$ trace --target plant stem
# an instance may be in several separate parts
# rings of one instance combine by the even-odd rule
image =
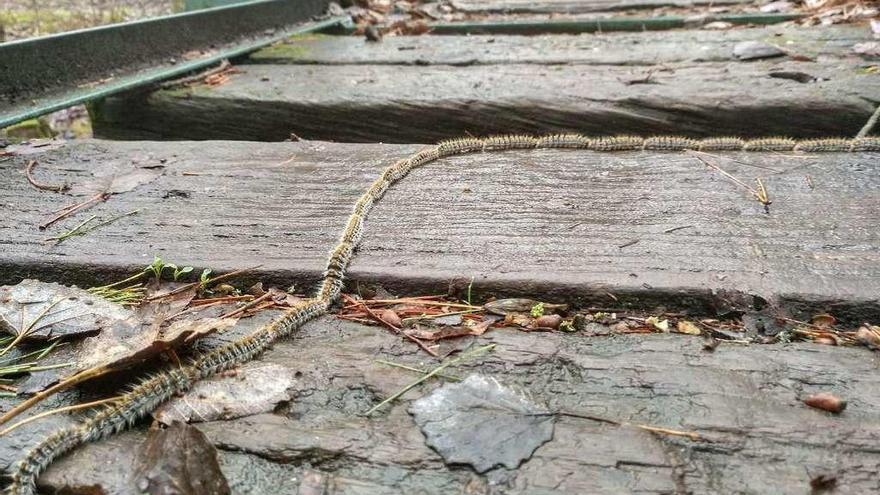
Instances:
[[[364,415],[368,416],[383,406],[397,399],[413,388],[433,377],[440,374],[443,370],[450,366],[457,364],[483,353],[493,350],[496,344],[490,344],[466,352],[455,358],[447,360],[431,371],[427,373],[422,377],[406,386],[394,394],[367,411]]]

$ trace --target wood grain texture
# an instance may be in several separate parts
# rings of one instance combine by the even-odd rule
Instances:
[[[468,13],[508,13],[573,14],[610,11],[654,9],[665,7],[692,7],[696,6],[748,4],[753,0],[542,0],[538,1],[526,0],[454,0],[450,3],[456,10]]]
[[[299,36],[252,54],[246,63],[292,64],[437,65],[459,65],[535,64],[546,65],[575,64],[606,65],[655,65],[686,62],[735,62],[734,47],[742,41],[760,41],[778,46],[790,53],[806,57],[840,58],[850,56],[853,44],[866,41],[868,35],[863,26],[828,26],[824,27],[770,26],[771,27],[724,30],[677,30],[657,32],[566,35],[506,36],[475,35],[469,36],[388,36],[380,43],[367,42],[364,37],[322,36]]]
[[[570,418],[559,419],[553,439],[516,470],[499,469],[481,477],[468,469],[449,468],[429,446],[407,412],[413,401],[442,384],[430,381],[368,419],[358,415],[413,381],[413,373],[377,363],[376,358],[425,368],[425,353],[381,328],[367,327],[327,317],[305,326],[294,339],[280,342],[262,359],[298,376],[290,390],[290,406],[275,413],[197,425],[220,450],[221,466],[235,493],[245,495],[321,493],[419,494],[496,494],[499,478],[505,481],[504,493],[513,495],[769,493],[787,495],[810,494],[809,479],[826,471],[836,474],[838,493],[875,493],[880,487],[875,473],[880,460],[876,446],[880,438],[880,382],[871,350],[800,343],[780,345],[721,345],[714,353],[704,352],[701,338],[677,335],[623,335],[608,337],[495,329],[475,340],[474,345],[496,344],[494,352],[456,367],[459,377],[481,372],[508,386],[526,388],[534,400],[554,408],[620,420],[697,432],[712,442],[698,442]],[[76,487],[103,487],[103,493],[127,493],[130,459],[144,436],[141,432],[129,432],[104,442],[88,445],[52,466],[39,483],[50,494]],[[801,404],[804,395],[828,390],[850,401],[846,412],[836,417]],[[106,459],[118,459],[116,470],[106,470]]]
[[[226,139],[268,141],[287,139],[292,132],[303,138],[358,142],[429,142],[468,134],[576,132],[591,134],[657,134],[766,136],[782,134],[797,137],[854,136],[869,117],[880,98],[878,75],[864,72],[856,62],[837,60],[827,63],[794,62],[706,63],[634,68],[578,65],[538,66],[524,64],[461,67],[441,66],[334,65],[330,66],[250,65],[225,84],[214,88],[199,87],[109,98],[94,114],[94,128],[98,136],[120,139]],[[775,72],[802,72],[820,80],[809,83],[770,77]],[[633,84],[650,74],[650,84]]]
[[[411,174],[388,194],[369,218],[363,244],[350,270],[350,283],[380,283],[401,293],[465,288],[471,280],[479,294],[540,294],[545,298],[607,305],[615,294],[618,304],[685,307],[707,312],[720,289],[801,302],[806,311],[829,310],[842,317],[880,319],[880,254],[878,154],[856,153],[794,156],[779,154],[732,154],[749,165],[716,158],[717,164],[748,182],[761,175],[773,201],[769,214],[745,191],[690,156],[677,153],[609,153],[539,150],[478,154],[439,161]],[[162,177],[131,192],[119,195],[46,233],[35,228],[50,212],[73,199],[32,189],[23,177],[24,157],[0,162],[0,204],[7,219],[0,228],[0,283],[15,282],[26,276],[88,284],[147,265],[156,254],[172,262],[223,271],[258,265],[265,280],[310,290],[347,219],[352,203],[382,168],[419,147],[311,142],[266,144],[229,142],[131,143],[84,141],[36,156],[45,181],[77,183],[92,175],[142,166],[164,166]],[[80,223],[88,213],[104,217],[138,208],[143,212],[53,247],[40,240]]]

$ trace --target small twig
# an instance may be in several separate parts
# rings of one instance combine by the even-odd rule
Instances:
[[[634,239],[618,246],[619,249],[621,249],[637,244],[640,240],[638,239]]]
[[[244,295],[236,296],[225,296],[209,298],[194,299],[191,301],[191,305],[195,306],[211,304],[218,303],[229,303],[241,301],[250,301],[254,300],[254,296],[249,294]]]
[[[38,182],[34,178],[32,174],[34,167],[39,163],[35,160],[30,160],[27,164],[25,169],[28,182],[37,189],[55,192],[63,192],[70,188],[66,183],[59,186],[55,186]]]
[[[56,211],[61,211],[57,215],[39,226],[39,230],[44,230],[55,223],[91,205],[100,201],[106,201],[111,195],[105,192],[97,194],[89,199],[80,203],[73,204]]]
[[[369,307],[364,304],[359,305],[378,322],[386,326],[396,333],[412,341],[429,354],[434,357],[439,357],[437,353],[429,348],[420,340],[408,334],[401,329],[388,322],[383,319]],[[344,293],[343,296],[349,304],[357,304],[361,301],[356,300],[352,297]]]
[[[877,107],[866,123],[861,129],[856,136],[856,138],[863,138],[867,136],[873,129],[877,122],[880,117],[880,103]]]
[[[0,425],[4,424],[43,400],[56,393],[70,388],[89,379],[106,374],[113,368],[101,366],[81,371],[67,378],[21,402],[5,413],[0,418]]]
[[[4,436],[19,427],[42,418],[59,413],[80,410],[116,401],[117,401],[123,397],[120,396],[109,398],[81,404],[62,407],[43,412],[30,417],[16,423],[1,431],[0,432],[0,437]]]
[[[227,313],[219,317],[221,318],[231,318],[237,316],[267,300],[272,297],[272,292],[266,292],[265,294],[248,302],[242,306]]]
[[[430,370],[424,370],[417,368],[401,364],[379,359],[376,362],[390,366],[399,368],[423,374],[426,374],[430,372]],[[461,381],[461,378],[455,376],[439,373],[434,376],[445,378],[452,381]]]
[[[420,378],[406,386],[394,394],[373,407],[364,414],[368,416],[383,406],[397,399],[413,388],[433,377],[440,374],[443,370],[450,366],[454,365],[488,351],[494,350],[495,344],[490,344],[466,352],[457,357],[445,361],[437,367]]]
[[[193,282],[181,286],[171,291],[151,296],[145,299],[147,301],[151,301],[164,298],[184,292],[202,284],[202,282]],[[260,268],[263,265],[257,265],[252,267],[233,271],[210,279],[203,283],[206,286],[212,284],[218,281],[226,279],[234,276]]]
[[[756,168],[761,169],[767,170],[776,173],[780,173],[785,171],[770,167],[747,162],[735,159],[728,156],[721,155],[710,153],[704,151],[692,150],[687,150],[687,152],[694,154],[698,154],[720,159],[731,161],[731,162]]]
[[[814,190],[815,188],[812,178],[810,175],[805,175],[805,180],[808,186],[811,190]]]
[[[692,225],[684,225],[686,226],[682,226],[670,228],[663,231],[663,233],[669,233],[684,229],[691,228],[695,227]]]
[[[717,171],[738,185],[739,185],[749,191],[756,200],[765,206],[765,211],[771,203],[765,187],[759,178],[755,179],[758,185],[759,189],[757,190],[742,181],[719,167],[718,165],[714,164],[700,156],[693,151],[689,150],[687,152],[699,160],[707,166]]]
[[[24,312],[22,307],[21,326],[20,330],[14,339],[0,352],[0,356],[4,355],[11,349],[23,340],[28,335],[31,333],[34,327],[48,312],[48,311],[65,299],[61,298],[54,301],[41,311],[32,322],[25,328],[24,317]]]
[[[466,309],[473,311],[478,311],[483,309],[483,306],[478,306],[466,304],[443,302],[445,301],[420,300],[415,297],[411,298],[392,299],[376,300],[361,300],[349,305],[344,308],[349,309],[357,306],[364,305],[399,304],[407,304],[431,306],[435,306]]]
[[[51,242],[53,241],[58,244],[71,237],[76,236],[83,236],[90,232],[114,222],[122,218],[139,213],[141,210],[138,209],[112,217],[106,220],[93,225],[87,225],[97,218],[93,215],[83,222],[78,225],[73,229],[58,236],[48,238],[43,240],[46,242]]]
[[[620,426],[630,426],[647,431],[660,434],[685,437],[695,441],[707,441],[709,440],[695,432],[677,430],[642,424],[625,422],[603,417],[586,414],[576,413],[565,411],[559,411],[557,412],[530,414],[532,416],[562,416],[588,420]]]
[[[160,86],[163,89],[167,89],[184,86],[199,82],[213,75],[219,74],[227,70],[231,67],[231,63],[227,59],[223,59],[217,67],[192,75],[182,78],[162,83]]]

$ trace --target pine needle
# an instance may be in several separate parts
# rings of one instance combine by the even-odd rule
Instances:
[[[490,344],[485,346],[470,350],[463,353],[459,356],[445,361],[431,371],[427,373],[422,377],[406,386],[394,394],[364,413],[364,415],[368,416],[385,405],[397,399],[413,388],[433,377],[438,375],[445,369],[450,366],[455,365],[479,355],[494,349],[495,344]]]

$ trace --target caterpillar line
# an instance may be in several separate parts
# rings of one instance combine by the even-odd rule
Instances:
[[[169,368],[146,379],[123,395],[119,401],[73,426],[57,430],[26,452],[12,467],[10,486],[6,490],[7,495],[34,495],[36,478],[57,458],[84,443],[101,439],[129,427],[175,395],[189,390],[197,381],[255,358],[279,338],[287,336],[307,322],[323,315],[340,296],[348,266],[362,237],[364,222],[372,208],[392,185],[404,178],[411,170],[448,156],[477,152],[522,149],[555,149],[568,148],[606,152],[644,150],[661,151],[682,151],[690,149],[704,151],[797,152],[861,152],[880,151],[880,137],[863,137],[852,139],[836,139],[795,140],[786,138],[767,138],[747,140],[731,137],[696,139],[674,136],[661,136],[645,138],[630,136],[594,137],[577,134],[557,134],[539,137],[524,135],[504,135],[485,138],[460,138],[441,142],[387,167],[358,200],[336,247],[330,252],[324,276],[313,298],[303,301],[272,322],[237,341],[195,356],[187,365]]]

